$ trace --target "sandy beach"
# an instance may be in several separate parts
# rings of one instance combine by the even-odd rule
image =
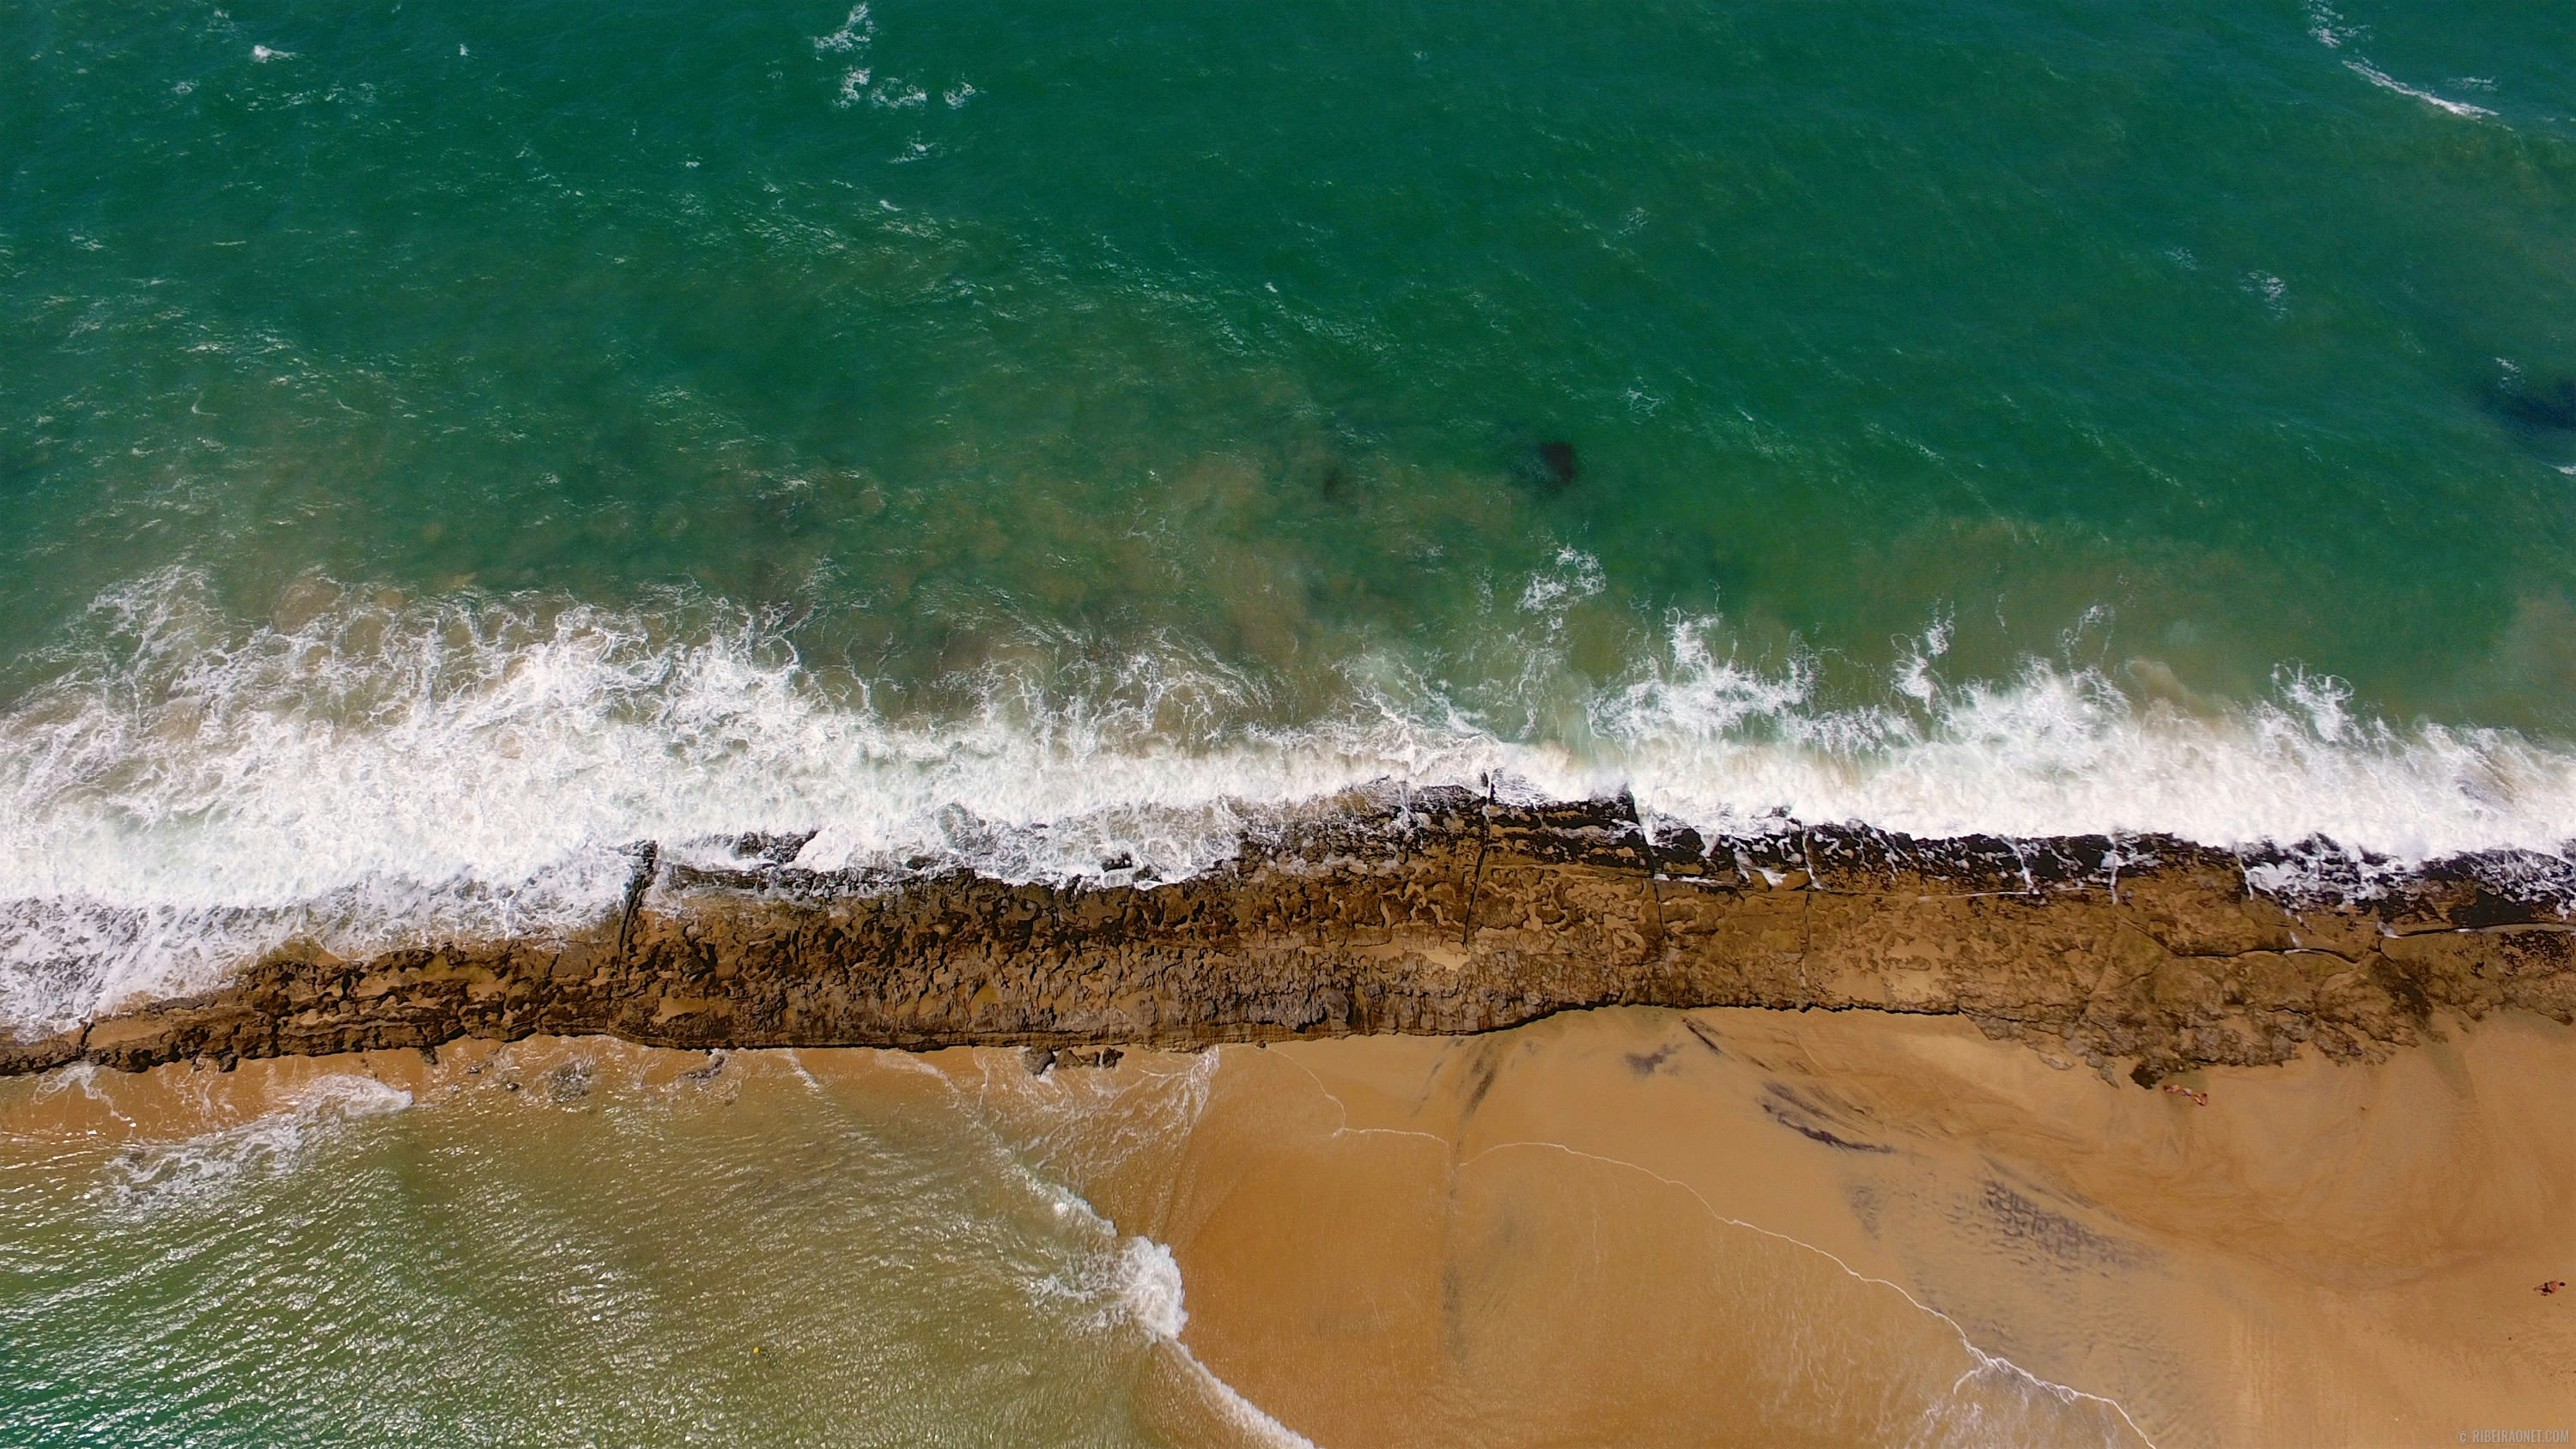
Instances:
[[[1211,1369],[1300,1433],[1330,1444],[2022,1442],[2407,1444],[2493,1428],[2563,1428],[2576,1419],[2576,1299],[2534,1291],[2576,1261],[2567,1228],[2576,1204],[2576,1032],[2530,1017],[2504,1015],[2371,1066],[2322,1062],[2195,1073],[2171,1092],[2117,1084],[1950,1021],[1879,1014],[1621,1010],[1576,1014],[1481,1039],[1371,1038],[1224,1050],[1194,1125],[1168,1152],[1124,1155],[1086,1187],[1105,1212],[1172,1245],[1189,1287],[1188,1345]]]
[[[369,1076],[417,1100],[508,1091],[543,1107],[575,1075],[606,1098],[790,1082],[897,1116],[961,1109],[1037,1171],[1071,1186],[1119,1232],[1168,1246],[1186,1292],[1181,1330],[1138,1381],[1139,1412],[1169,1441],[1354,1445],[1661,1443],[2447,1443],[2478,1429],[2560,1429],[2576,1421],[2576,1297],[2534,1291],[2576,1265],[2567,1227],[2576,1208],[2576,1030],[2508,1012],[2374,1063],[2208,1069],[2151,1091],[1939,1017],[1619,1007],[1475,1038],[1373,1037],[1125,1057],[1033,1075],[1021,1052],[963,1048],[922,1056],[865,1050],[739,1053],[725,1060],[591,1039],[456,1045],[431,1062],[409,1051],[13,1082],[0,1114],[15,1156],[89,1132],[158,1141],[287,1110],[316,1084]]]

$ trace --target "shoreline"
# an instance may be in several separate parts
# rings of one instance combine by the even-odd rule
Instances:
[[[1180,881],[1149,885],[1015,885],[962,872],[819,873],[790,866],[799,837],[741,837],[732,869],[678,864],[642,843],[622,912],[568,938],[421,945],[349,960],[304,942],[283,943],[208,992],[117,1009],[53,1037],[0,1042],[0,1076],[89,1062],[130,1072],[160,1065],[595,1033],[666,1048],[1204,1045],[1372,1034],[1473,1036],[1592,1006],[1742,1007],[1963,1016],[1984,1031],[2143,1085],[2198,1067],[2280,1064],[2311,1044],[2332,1060],[2374,1060],[2425,1037],[2437,1012],[2474,1020],[2505,1007],[2576,1023],[2576,881],[2557,857],[2495,852],[2401,870],[2320,851],[2230,852],[2156,836],[1920,840],[1861,827],[1809,827],[1709,841],[1616,799],[1527,805],[1448,790],[1352,792],[1276,829],[1246,835],[1234,861]]]
[[[1585,1012],[1470,1041],[1369,1038],[1227,1053],[1167,1208],[1146,1174],[1098,1200],[1169,1235],[1193,1296],[1196,1349],[1229,1383],[1317,1442],[1651,1441],[1796,1388],[1766,1362],[1910,1364],[1954,1413],[1837,1423],[1840,1403],[1815,1402],[1713,1442],[2390,1443],[2449,1437],[2462,1424],[2561,1421],[2576,1399],[2564,1306],[2532,1285],[2566,1275],[2562,1224],[2574,1177],[2562,1132],[2576,1034],[2512,1012],[2376,1063],[2209,1069],[2205,1103],[2061,1070],[1955,1020],[1870,1013]]]
[[[602,1162],[712,1153],[736,1167],[780,1151],[802,1163],[803,1120],[866,1141],[947,1161],[1007,1164],[1005,1192],[1036,1223],[1092,1222],[1068,1238],[1098,1271],[1075,1277],[1102,1312],[1149,1339],[1134,1385],[1139,1414],[1192,1442],[1554,1443],[1573,1437],[1655,1440],[1688,1423],[1708,1442],[2399,1442],[2449,1435],[2460,1424],[2562,1422],[2573,1395],[2565,1304],[2531,1290],[2567,1273],[2563,1224],[2576,1179],[2565,1133],[2576,1030],[2509,1011],[2375,1063],[2208,1069],[2203,1102],[2060,1069],[1959,1019],[1876,1012],[1587,1010],[1476,1038],[1355,1037],[1175,1055],[1145,1049],[1091,1069],[1034,1074],[1013,1050],[672,1052],[595,1037],[471,1043],[432,1059],[414,1050],[26,1081],[0,1094],[0,1130],[24,1163],[86,1161],[112,1183],[263,1182],[299,1161],[324,1176],[469,1141],[406,1191],[446,1202],[440,1175],[579,1182]],[[803,1330],[794,1311],[729,1334],[790,1352]],[[703,1282],[666,1250],[658,1269],[682,1300]],[[686,1210],[741,1215],[723,1189]],[[796,1193],[831,1222],[831,1191]],[[581,1191],[588,1212],[635,1199]]]

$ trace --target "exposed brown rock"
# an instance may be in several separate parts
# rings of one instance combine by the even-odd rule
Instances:
[[[445,944],[348,961],[289,943],[202,995],[130,1008],[53,1039],[0,1044],[0,1073],[30,1073],[80,1059],[132,1071],[167,1062],[437,1045],[456,1038],[598,1033],[675,1047],[1203,1044],[1366,1032],[1469,1033],[1505,1028],[1562,1010],[1617,1003],[1953,1013],[2147,1082],[2194,1065],[2277,1063],[2310,1043],[2333,1057],[2372,1057],[2419,1039],[2439,1012],[2474,1018],[2505,1006],[2576,1020],[2565,882],[2553,857],[2489,856],[2365,880],[2370,864],[2334,853],[2241,855],[2158,838],[1924,841],[1851,827],[1704,841],[1688,830],[1647,831],[1624,800],[1521,807],[1438,791],[1353,801],[1245,844],[1236,863],[1190,880],[1141,888],[1015,885],[963,873],[823,875],[794,868],[769,836],[744,844],[741,868],[710,871],[664,861],[645,846],[623,911],[574,939]]]

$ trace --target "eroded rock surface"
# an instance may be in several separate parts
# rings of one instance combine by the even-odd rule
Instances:
[[[1150,886],[1017,886],[964,873],[822,874],[794,868],[775,837],[746,838],[734,869],[692,869],[643,846],[624,911],[574,939],[455,943],[349,960],[288,943],[203,995],[132,1007],[51,1039],[0,1043],[0,1074],[85,1060],[132,1071],[167,1062],[438,1045],[457,1038],[599,1033],[673,1047],[1207,1044],[1366,1032],[1469,1033],[1505,1028],[1572,1007],[1636,1004],[1945,1012],[2143,1082],[2196,1065],[2277,1063],[2308,1043],[2337,1058],[2373,1057],[2418,1039],[2438,1012],[2474,1018],[2506,1006],[2576,1020],[2566,864],[2554,857],[2496,854],[2395,873],[2333,852],[2236,854],[2153,837],[1918,840],[1860,828],[1813,828],[1714,841],[1640,820],[1624,800],[1518,807],[1456,790],[1351,799],[1245,842],[1236,863],[1194,879]]]

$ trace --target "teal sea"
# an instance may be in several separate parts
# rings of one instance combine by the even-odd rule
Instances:
[[[959,864],[1018,879],[1168,880],[1207,866],[1261,820],[1354,787],[1633,794],[1649,816],[1704,828],[1853,820],[1920,834],[2146,832],[2406,861],[2492,848],[2564,853],[2576,831],[2576,11],[2531,0],[1623,0],[1610,4],[667,0],[0,0],[0,1031],[55,1030],[138,992],[184,992],[290,935],[342,946],[578,925],[615,903],[635,840],[720,856],[740,831],[812,832],[805,865]],[[811,1363],[875,1363],[864,1394],[761,1420],[758,1367],[730,1356],[704,1395],[665,1390],[716,1330],[676,1308],[602,1348],[573,1325],[639,1252],[709,1305],[730,1262],[604,1188],[662,1139],[567,1127],[561,1162],[522,1141],[410,1128],[358,1088],[246,1133],[119,1158],[47,1137],[1,1191],[0,1411],[48,1442],[806,1442],[1153,1441],[1129,1390],[1147,1351],[1108,1227],[1069,1229],[914,1113],[847,1130],[786,1110],[757,1152],[708,1125],[688,1223],[734,1223],[796,1153],[901,1221],[834,1227],[829,1194],[761,1237],[855,1307]],[[261,1416],[263,1334],[358,1334],[294,1409]],[[192,1261],[302,1297],[227,1347],[236,1300],[192,1297]],[[1081,1282],[1000,1338],[959,1349],[923,1302],[999,1323],[1056,1280]],[[365,1414],[383,1366],[438,1364],[395,1421]],[[898,1247],[867,1273],[812,1246],[844,1230]],[[433,1354],[454,1332],[500,1334],[521,1357]],[[1042,1395],[958,1366],[1041,1363]],[[493,1225],[476,1261],[444,1257],[465,1222]],[[121,1336],[163,1314],[186,1351]]]

